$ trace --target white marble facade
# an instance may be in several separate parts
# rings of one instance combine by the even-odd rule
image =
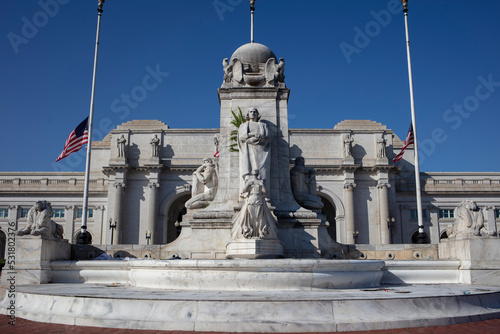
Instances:
[[[290,188],[289,170],[297,157],[304,157],[306,166],[316,170],[317,193],[325,204],[320,211],[325,215],[327,228],[319,229],[317,233],[326,233],[341,244],[409,244],[418,228],[411,211],[416,209],[413,169],[413,148],[408,148],[401,162],[393,163],[392,159],[400,150],[403,142],[385,125],[369,120],[345,120],[327,129],[289,129],[287,110],[289,90],[284,83],[284,59],[279,61],[270,50],[260,44],[254,49],[246,44],[233,54],[230,64],[237,64],[244,72],[232,73],[226,67],[224,83],[218,91],[220,103],[220,129],[173,129],[159,120],[133,120],[117,126],[101,141],[93,142],[89,207],[93,210],[87,226],[94,244],[168,244],[173,242],[193,212],[185,212],[184,203],[191,197],[192,174],[201,164],[203,159],[212,157],[219,150],[219,189],[210,208],[227,213],[220,216],[229,221],[238,200],[238,153],[229,151],[229,132],[234,129],[231,123],[231,110],[257,108],[263,119],[270,126],[271,148],[270,198],[272,206],[278,211],[297,210]],[[54,217],[54,221],[64,226],[66,238],[75,243],[81,221],[76,215],[82,204],[83,172],[1,172],[0,177],[0,244],[10,222],[15,222],[18,228],[23,228],[27,222],[22,213],[40,199],[49,201],[65,217]],[[500,173],[422,173],[423,206],[425,210],[424,227],[430,243],[437,244],[452,219],[439,210],[450,212],[463,200],[473,200],[484,213],[485,225],[491,231],[496,231],[500,204]],[[248,67],[244,62],[250,58],[260,66]],[[118,140],[123,137],[125,141],[121,148]],[[110,229],[110,223],[118,223],[116,228]],[[254,50],[258,57],[252,59]],[[216,135],[220,139],[214,144]]]

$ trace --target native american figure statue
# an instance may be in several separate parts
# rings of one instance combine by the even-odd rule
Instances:
[[[453,224],[449,224],[446,231],[447,231],[448,238],[461,238],[475,236],[486,236],[493,235],[484,226],[484,218],[482,210],[478,209],[476,203],[470,200],[466,200],[461,202],[459,206],[455,209],[454,214],[456,219]]]
[[[213,158],[205,158],[202,163],[202,164],[193,174],[192,197],[185,204],[186,208],[191,209],[195,209],[204,208],[209,205],[209,202],[213,200],[216,194],[218,185],[218,167]]]
[[[23,229],[18,231],[17,235],[21,236],[26,235],[40,236],[45,236],[59,238],[63,239],[63,227],[51,220],[52,213],[53,211],[50,203],[46,201],[39,201],[29,210],[27,218],[28,225]]]

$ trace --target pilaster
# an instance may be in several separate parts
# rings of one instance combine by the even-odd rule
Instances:
[[[19,207],[18,205],[11,205],[7,208],[9,209],[8,214],[9,223],[10,222],[15,222],[16,224],[16,228],[18,228],[17,223]]]
[[[105,234],[103,230],[106,227],[104,217],[104,213],[105,207],[102,205],[98,205],[94,207],[94,220],[92,232],[94,233],[94,238],[93,243],[98,244],[105,244],[104,236]]]
[[[440,236],[439,225],[439,208],[433,205],[432,205],[427,206],[427,207],[429,214],[429,218],[430,222],[429,227],[430,237],[429,235],[430,242],[431,244],[435,244],[439,243]]]
[[[496,235],[498,235],[497,227],[496,222],[496,217],[495,213],[496,207],[494,206],[487,206],[483,208],[484,212],[484,216],[487,218],[485,219],[487,220],[485,225],[487,230],[491,232],[495,232]]]
[[[65,207],[65,220],[64,235],[69,241],[69,243],[77,243],[74,239],[75,229],[75,208],[73,205],[69,205]]]

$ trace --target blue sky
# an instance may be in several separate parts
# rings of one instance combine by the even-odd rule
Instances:
[[[95,105],[95,136],[99,139],[117,125],[133,119],[159,119],[173,128],[217,128],[219,124],[219,107],[217,89],[222,83],[222,59],[230,56],[235,49],[250,40],[248,0],[195,0],[187,1],[153,0],[106,0],[102,21]],[[265,44],[286,61],[286,82],[291,91],[289,103],[289,128],[332,128],[343,119],[368,119],[383,123],[403,139],[410,123],[410,108],[404,23],[398,0],[256,0],[255,41]],[[89,113],[98,1],[58,0],[3,0],[0,15],[0,109],[2,117],[0,136],[0,171],[84,171],[84,150],[54,164],[69,134]],[[412,0],[409,6],[410,35],[418,134],[421,147],[421,171],[500,171],[500,42],[500,2],[496,0],[463,1],[441,0]],[[151,71],[160,73],[155,86],[145,91],[143,80]],[[123,96],[137,96],[127,106]]]

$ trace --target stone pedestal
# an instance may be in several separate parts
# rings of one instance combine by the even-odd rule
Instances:
[[[254,259],[277,258],[283,257],[283,244],[279,240],[273,239],[236,239],[238,240],[233,240],[228,243],[226,253],[226,259],[234,259],[238,258],[245,259]]]
[[[443,239],[439,245],[439,258],[443,260],[459,260],[461,263],[460,270],[460,283],[471,284],[500,286],[500,240],[496,237],[487,238],[481,237],[471,237],[460,239]]]
[[[40,284],[49,283],[51,279],[51,272],[50,261],[60,261],[69,260],[71,255],[71,247],[68,240],[37,236],[18,236],[16,239],[15,253],[16,261],[14,270],[4,270],[5,277],[15,275],[16,279],[16,284],[20,285],[27,284]]]

